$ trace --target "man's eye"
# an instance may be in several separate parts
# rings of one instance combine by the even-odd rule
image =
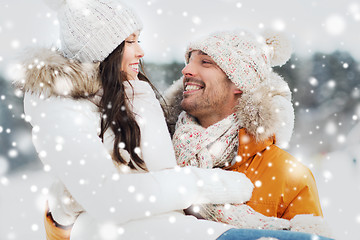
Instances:
[[[137,41],[129,40],[131,41],[126,41],[126,43],[128,43],[132,44],[136,42]]]

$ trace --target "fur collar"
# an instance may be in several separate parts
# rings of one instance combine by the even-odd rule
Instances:
[[[243,94],[239,100],[236,110],[237,116],[241,126],[246,129],[249,134],[253,135],[256,141],[264,141],[271,137],[276,136],[276,143],[279,147],[286,148],[293,132],[294,122],[294,110],[291,101],[291,92],[286,82],[277,73],[271,73],[269,79],[261,84],[257,88]],[[171,134],[173,134],[175,130],[175,126],[177,118],[182,110],[180,104],[182,97],[183,87],[182,78],[173,83],[164,95],[169,115],[167,120]]]
[[[28,55],[28,58],[23,61],[23,78],[14,82],[15,86],[23,90],[23,91],[46,96],[46,97],[57,96],[71,97],[76,99],[79,98],[87,98],[95,95],[101,88],[101,82],[99,78],[99,63],[82,63],[63,57],[59,51],[47,49],[38,49]]]

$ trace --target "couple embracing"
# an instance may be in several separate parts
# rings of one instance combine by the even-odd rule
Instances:
[[[185,53],[186,65],[182,71],[183,77],[172,85],[166,93],[164,104],[160,104],[158,93],[144,73],[141,59],[145,55],[138,41],[142,26],[141,21],[132,10],[117,0],[64,0],[55,4],[60,24],[61,50],[39,50],[24,61],[25,79],[16,83],[25,93],[24,98],[25,114],[31,117],[33,141],[42,163],[50,167],[55,180],[50,189],[45,214],[45,226],[47,239],[252,239],[268,238],[282,240],[291,239],[329,239],[323,218],[315,181],[311,171],[282,149],[289,141],[293,130],[294,114],[289,86],[271,67],[284,64],[292,54],[288,40],[280,34],[269,32],[260,37],[243,30],[214,33],[190,43]]]

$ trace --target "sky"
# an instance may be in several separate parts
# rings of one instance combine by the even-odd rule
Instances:
[[[175,61],[184,62],[183,54],[187,44],[191,41],[215,31],[240,29],[246,29],[259,34],[265,29],[273,29],[282,31],[289,36],[293,44],[294,53],[301,56],[310,56],[313,52],[320,51],[328,53],[338,50],[349,51],[356,59],[360,60],[360,49],[358,45],[360,41],[360,3],[354,0],[331,1],[327,0],[310,1],[306,0],[277,0],[267,1],[245,0],[214,0],[210,1],[198,0],[184,0],[180,1],[166,0],[134,0],[125,2],[134,9],[143,21],[144,25],[140,40],[145,53],[145,61],[163,63]],[[44,2],[53,0],[0,0],[0,67],[10,78],[16,63],[24,54],[24,49],[35,47],[44,47],[59,46],[59,22],[56,17],[56,12],[48,7]]]

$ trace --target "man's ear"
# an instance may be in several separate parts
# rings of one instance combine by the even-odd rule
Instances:
[[[242,94],[244,92],[240,91],[242,90],[236,89],[234,90],[234,94]]]

